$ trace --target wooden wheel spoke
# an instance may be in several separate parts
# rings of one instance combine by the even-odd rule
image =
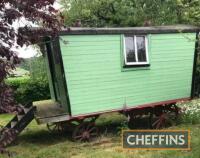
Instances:
[[[78,140],[81,141],[82,141],[86,138],[82,137]]]
[[[86,122],[84,122],[82,123],[76,127],[76,128],[73,133],[73,139],[79,141],[87,141],[92,140],[90,139],[98,135],[98,131],[96,127],[95,128],[94,123]]]
[[[78,135],[80,136],[76,136],[75,139],[78,139],[82,137],[82,135]]]
[[[151,125],[154,126],[161,121],[160,120],[160,119],[157,120]]]
[[[166,127],[174,125],[175,122],[177,118],[177,114],[178,114],[176,111],[176,109],[170,108],[167,107],[167,108],[163,110],[161,115],[160,115],[156,118],[153,119],[155,119],[157,120],[153,121],[152,122],[153,118],[153,117],[153,113],[151,118],[150,118],[152,123],[151,122],[151,127],[158,129],[164,127]]]
[[[92,128],[87,131],[89,132],[93,132],[91,131],[96,130],[96,127],[92,127]]]
[[[163,120],[161,120],[157,123],[156,128],[157,129],[161,128],[161,126],[163,122]]]
[[[65,130],[64,125],[63,123],[50,123],[52,124],[47,124],[47,127],[50,132],[63,132]]]

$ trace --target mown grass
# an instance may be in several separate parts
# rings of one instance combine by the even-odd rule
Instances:
[[[173,158],[200,158],[200,124],[181,124],[177,126],[172,127],[169,129],[191,129],[191,151],[168,151],[170,150],[162,151],[150,151],[146,150],[142,151],[140,150],[128,151],[122,149],[121,144],[120,129],[124,121],[124,117],[120,115],[116,114],[106,115],[97,120],[97,124],[102,128],[101,133],[98,138],[94,141],[89,143],[79,143],[71,141],[70,133],[60,134],[53,133],[49,133],[45,125],[37,125],[34,120],[20,135],[17,140],[12,146],[8,147],[8,150],[16,152],[16,158]],[[12,116],[10,115],[0,115],[0,125],[4,125],[9,121]],[[0,156],[0,157],[5,158],[7,156]]]

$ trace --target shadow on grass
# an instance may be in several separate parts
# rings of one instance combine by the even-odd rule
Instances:
[[[25,129],[18,137],[17,142],[13,145],[24,144],[29,144],[42,145],[40,146],[47,145],[53,145],[67,141],[72,142],[73,144],[72,137],[72,132],[68,131],[61,133],[55,133],[49,132],[45,126],[41,126],[37,125],[39,126],[29,126],[31,127]],[[99,131],[99,137],[102,136],[108,136],[106,135],[113,136],[120,135],[122,129],[128,129],[127,120],[128,119],[119,114],[109,114],[111,115],[106,115],[99,118],[96,122],[96,126],[98,127]],[[141,119],[137,121],[136,120],[135,128],[138,129],[146,129],[146,120],[141,120]]]
[[[23,144],[27,144],[44,145],[44,146],[49,145],[53,145],[67,141],[73,142],[72,137],[72,132],[67,131],[64,133],[56,133],[58,132],[52,133],[47,130],[43,130],[43,129],[36,130],[28,129],[28,131],[24,131],[20,136],[19,135],[17,141],[13,145]],[[97,126],[99,129],[99,136],[104,135],[117,135],[120,130],[119,131],[121,123],[114,123],[101,125],[97,125]]]
[[[69,133],[52,133],[47,130],[43,129],[36,130],[28,129],[28,131],[24,131],[19,137],[18,135],[17,143],[29,143],[39,145],[55,145],[55,144],[63,142],[67,140],[70,140],[71,134]]]

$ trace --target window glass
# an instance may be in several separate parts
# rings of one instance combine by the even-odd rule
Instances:
[[[125,37],[125,41],[126,51],[126,58],[127,62],[136,62],[135,51],[134,37]]]
[[[145,35],[134,35],[130,36],[125,36],[124,39],[125,48],[124,53],[125,64],[128,65],[143,65],[148,64],[148,52],[146,46],[147,48],[147,39]]]
[[[136,36],[137,47],[138,61],[139,62],[146,62],[147,61],[146,56],[145,40],[145,36]]]

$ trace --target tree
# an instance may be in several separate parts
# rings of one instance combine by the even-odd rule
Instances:
[[[19,47],[25,45],[29,45],[33,43],[37,43],[41,35],[43,35],[48,31],[44,30],[47,28],[49,28],[51,34],[56,36],[57,31],[60,29],[61,25],[57,15],[58,11],[53,8],[53,4],[55,0],[1,0],[0,3],[0,109],[7,112],[11,112],[19,110],[13,97],[13,93],[11,89],[5,84],[5,79],[9,74],[12,69],[15,69],[16,64],[20,63],[20,60],[17,55],[17,52],[12,51],[11,47]],[[17,20],[20,20],[23,16],[26,20],[30,22],[35,23],[41,26],[45,29],[38,29],[33,31],[28,24],[21,28],[15,29],[12,24]]]
[[[177,5],[177,0],[61,0],[61,5],[62,3],[64,9],[63,14],[67,20],[65,23],[66,25],[71,26],[75,25],[77,20],[81,20],[83,26],[99,27],[110,26],[118,27],[131,26],[139,26],[144,25],[149,22],[149,25],[166,25],[173,24],[178,22]]]
[[[177,0],[177,13],[179,16],[179,22],[191,24],[196,25],[200,25],[200,1],[198,0]]]
[[[76,26],[77,21],[81,21],[82,26],[97,27],[106,27],[104,26],[113,27],[136,26],[151,25],[161,25],[184,24],[192,24],[199,25],[200,21],[200,0],[61,0],[61,4],[63,5],[63,14],[67,20],[65,23],[68,26]]]

